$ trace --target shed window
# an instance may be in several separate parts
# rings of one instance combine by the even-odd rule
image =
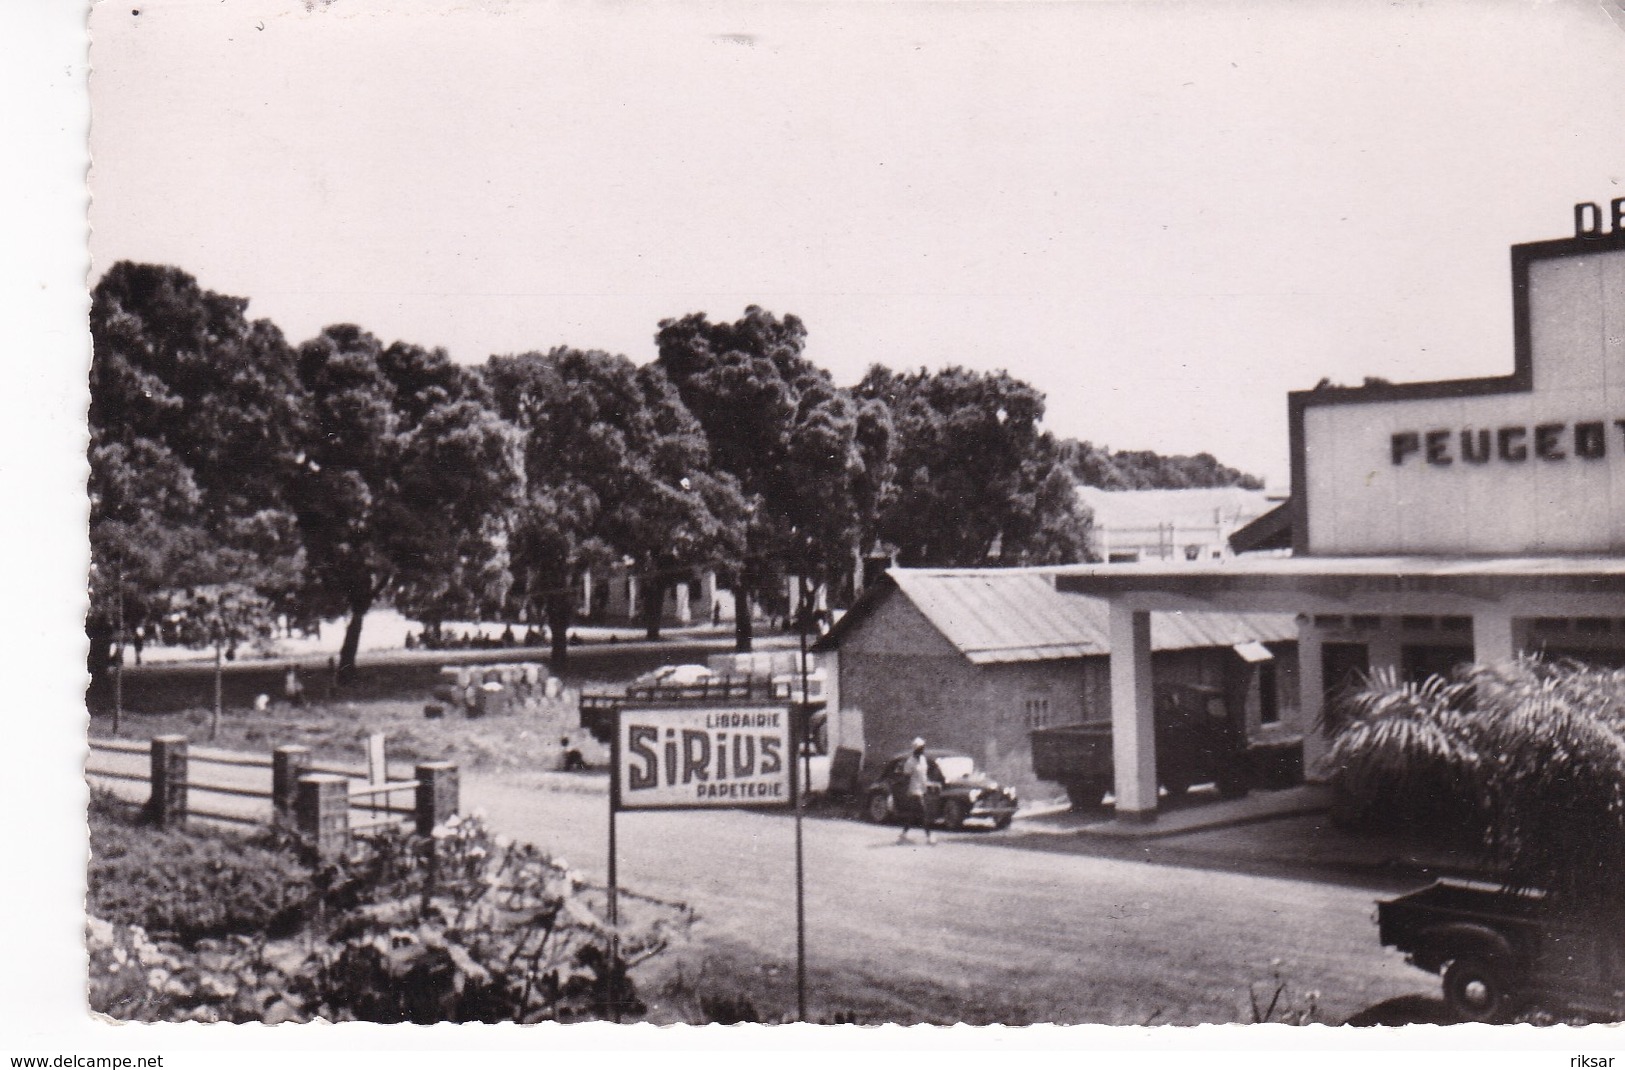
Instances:
[[[1023,701],[1023,719],[1026,729],[1038,729],[1048,727],[1051,722],[1050,702],[1048,698],[1028,698]]]

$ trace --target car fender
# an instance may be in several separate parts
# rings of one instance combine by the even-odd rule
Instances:
[[[1410,953],[1411,961],[1419,967],[1435,973],[1450,961],[1472,955],[1479,956],[1515,969],[1520,965],[1516,950],[1504,934],[1490,926],[1467,922],[1456,922],[1428,928],[1418,934],[1415,950]]]

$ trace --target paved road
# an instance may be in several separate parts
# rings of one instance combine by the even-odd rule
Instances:
[[[1321,1020],[1337,1022],[1386,999],[1434,992],[1436,983],[1376,944],[1370,888],[1080,853],[1034,849],[1034,841],[1057,837],[1025,837],[1020,847],[976,832],[940,836],[938,846],[897,846],[894,831],[847,820],[812,818],[804,822],[810,1009],[815,1018],[844,1011],[935,1020],[1194,1023],[1248,1021],[1250,984],[1267,1000],[1276,974],[1288,984],[1287,1005],[1302,1007],[1308,990],[1318,990]],[[742,971],[761,979],[753,998],[780,1007],[791,995],[795,945],[793,820],[787,816],[723,811],[623,814],[618,822],[622,886],[692,904],[702,917],[691,945],[660,968],[727,977],[736,988]],[[541,846],[592,876],[605,874],[607,815],[603,793],[475,775],[464,778],[464,809],[482,811],[494,829]],[[137,756],[97,756],[94,768],[142,768]]]

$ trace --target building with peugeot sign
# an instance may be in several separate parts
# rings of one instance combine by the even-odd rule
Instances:
[[[1493,663],[1527,651],[1625,665],[1625,198],[1607,206],[1577,205],[1574,237],[1511,248],[1515,364],[1510,374],[1471,379],[1302,391],[1289,395],[1292,497],[1232,538],[1239,550],[1291,547],[1291,555],[1249,555],[1211,564],[1153,563],[1070,568],[1057,577],[1058,589],[1103,597],[1109,602],[1111,714],[1119,818],[1149,821],[1157,811],[1155,740],[1152,721],[1150,615],[1154,612],[1289,612],[1297,619],[1301,718],[1308,769],[1329,743],[1320,715],[1330,692],[1353,672],[1382,669],[1413,677],[1471,660]]]

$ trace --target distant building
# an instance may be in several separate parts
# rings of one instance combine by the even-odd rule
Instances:
[[[577,610],[579,617],[587,623],[634,625],[642,623],[647,585],[631,566],[618,564],[606,570],[588,571],[583,576]],[[698,623],[710,623],[719,602],[716,575],[707,569],[674,579],[666,589],[660,622],[665,625],[683,626]]]
[[[1110,563],[1217,560],[1232,556],[1229,541],[1231,535],[1274,507],[1279,501],[1265,492],[1236,487],[1157,490],[1107,490],[1091,487],[1078,487],[1078,498],[1095,514],[1090,547],[1096,559]]]
[[[967,753],[994,776],[1030,794],[1057,794],[1057,785],[1040,785],[1033,773],[1029,735],[1032,729],[1111,719],[1106,602],[1057,592],[1054,569],[891,569],[875,582],[815,647],[835,664],[825,664],[831,747],[862,751],[868,765],[906,748],[914,736]],[[1295,705],[1282,700],[1297,693],[1294,620],[1283,614],[1187,613],[1155,615],[1151,628],[1157,681],[1203,684],[1224,690],[1228,701],[1244,704],[1250,735],[1287,737],[1300,731]]]

